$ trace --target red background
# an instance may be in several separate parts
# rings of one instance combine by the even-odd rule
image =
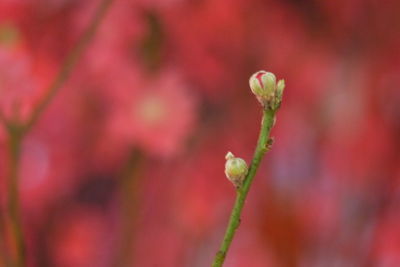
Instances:
[[[226,261],[226,267],[335,266],[367,266],[400,267],[400,2],[395,0],[338,0],[334,1],[298,0],[190,0],[115,0],[94,38],[73,72],[23,143],[20,184],[24,232],[28,249],[28,266],[144,266],[209,266],[219,246],[235,196],[234,188],[224,176],[225,152],[230,151],[249,162],[255,147],[262,110],[248,87],[248,78],[259,69],[270,71],[286,81],[285,94],[273,133],[275,143],[261,165],[246,203],[241,224]],[[86,27],[99,1],[57,0],[1,0],[0,5],[0,108],[8,118],[26,118],[58,71],[64,59]],[[1,213],[5,208],[8,158],[6,154],[7,137],[0,127],[0,193]]]

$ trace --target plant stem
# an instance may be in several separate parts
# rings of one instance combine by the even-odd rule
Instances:
[[[127,163],[126,167],[121,176],[120,185],[120,195],[121,201],[120,210],[121,214],[120,221],[120,233],[117,249],[115,256],[114,267],[127,267],[132,266],[132,258],[133,244],[136,232],[139,199],[139,195],[141,184],[142,166],[144,159],[144,154],[136,148],[134,148]]]
[[[16,126],[8,128],[9,138],[9,150],[10,170],[8,185],[8,202],[9,216],[11,229],[13,240],[15,247],[15,266],[19,267],[25,265],[25,247],[23,233],[22,228],[22,224],[20,208],[20,202],[18,186],[18,174],[20,162],[21,146],[23,135],[20,127]]]
[[[9,262],[8,252],[6,246],[6,237],[5,239],[6,231],[5,227],[6,225],[6,213],[4,208],[2,207],[4,206],[0,206],[0,266],[8,266],[10,265]]]
[[[106,14],[110,6],[114,0],[103,0],[100,4],[89,25],[76,44],[67,56],[62,65],[60,70],[58,74],[54,80],[46,91],[46,95],[42,99],[32,113],[32,114],[25,124],[25,131],[29,131],[49,104],[54,97],[58,91],[69,77],[72,71],[78,62],[81,56],[91,40],[95,34],[102,20]]]
[[[238,189],[237,192],[235,203],[233,207],[228,225],[220,248],[215,257],[212,267],[219,267],[223,265],[225,259],[230,246],[234,237],[236,231],[240,224],[240,218],[241,214],[248,192],[253,181],[257,170],[264,155],[269,148],[269,137],[271,129],[273,125],[276,111],[269,109],[264,109],[260,132],[258,141],[252,161],[250,166],[249,171],[244,181],[243,186]]]

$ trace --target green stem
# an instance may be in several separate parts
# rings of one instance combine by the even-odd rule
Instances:
[[[230,246],[234,237],[236,231],[240,224],[240,218],[243,207],[248,193],[251,185],[261,161],[264,155],[269,147],[269,137],[271,129],[273,125],[276,111],[269,109],[265,109],[263,113],[263,120],[262,118],[261,128],[257,145],[249,170],[244,182],[243,186],[238,189],[237,192],[235,203],[233,207],[228,225],[220,248],[215,257],[212,267],[219,267],[223,265],[225,259]]]

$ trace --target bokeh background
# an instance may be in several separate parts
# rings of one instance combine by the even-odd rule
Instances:
[[[224,176],[224,156],[228,150],[250,162],[257,138],[262,109],[248,87],[248,77],[262,68],[286,80],[286,91],[273,133],[275,143],[261,165],[246,203],[241,224],[226,261],[226,267],[360,267],[398,267],[400,263],[400,3],[396,0],[281,0],[115,0],[76,68],[24,141],[20,171],[20,187],[23,223],[29,266],[89,267],[93,266],[190,267],[209,266],[220,244],[235,196],[234,188]],[[26,118],[56,75],[64,59],[88,24],[100,0],[0,0],[0,108],[7,118]],[[9,139],[0,126],[0,212],[6,214],[6,184],[9,161],[6,148]],[[7,253],[6,237],[0,249]]]

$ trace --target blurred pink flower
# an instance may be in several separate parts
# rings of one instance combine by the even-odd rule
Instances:
[[[68,87],[61,91],[45,111],[36,125],[25,139],[22,145],[22,149],[20,167],[20,185],[21,199],[24,209],[29,210],[32,216],[39,218],[45,218],[42,213],[46,211],[46,207],[51,206],[55,201],[68,195],[82,178],[80,174],[86,170],[81,166],[88,155],[84,153],[83,143],[89,146],[87,139],[92,138],[91,133],[89,130],[90,125],[85,119],[85,105],[78,106],[77,103],[82,103],[84,95],[81,89],[78,94],[72,87]]]
[[[125,90],[115,93],[117,100],[114,109],[110,118],[110,129],[114,136],[116,138],[137,146],[154,155],[169,156],[179,152],[186,138],[192,129],[196,118],[196,102],[194,96],[187,89],[184,83],[177,73],[171,71],[162,73],[159,77],[151,77],[147,80],[141,83],[136,84],[140,89],[129,90],[129,86],[135,86],[135,84],[130,85],[126,84]]]
[[[20,184],[21,199],[24,209],[29,210],[31,214],[39,218],[42,216],[48,206],[55,200],[63,197],[70,192],[71,188],[75,185],[76,181],[74,174],[76,169],[76,158],[72,153],[72,148],[63,144],[58,140],[48,140],[52,138],[48,134],[41,136],[36,134],[36,136],[29,137],[24,143],[22,148],[22,152],[20,173],[21,177]],[[57,143],[57,148],[54,144]]]
[[[240,1],[224,1],[204,1],[199,5],[192,5],[188,3],[177,4],[173,9],[169,8],[161,9],[160,16],[163,20],[165,29],[169,37],[168,40],[170,48],[168,55],[174,63],[180,66],[185,74],[198,89],[212,100],[219,99],[224,99],[225,93],[237,85],[238,77],[235,72],[243,55],[247,55],[248,43],[246,40],[248,33],[244,30],[247,23],[245,16],[246,4]],[[185,24],[180,22],[185,20]]]
[[[84,59],[82,63],[86,65],[82,70],[85,74],[87,79],[87,73],[94,76],[92,80],[102,85],[106,91],[111,87],[116,86],[116,82],[123,80],[122,83],[131,76],[137,75],[139,65],[135,57],[135,51],[139,43],[140,38],[143,33],[143,24],[137,11],[129,1],[116,1],[102,22],[102,24],[88,50],[85,54]],[[79,36],[87,26],[97,6],[99,1],[80,2],[78,12],[74,13],[73,25],[75,38]]]
[[[203,148],[195,153],[198,155],[185,161],[181,160],[181,164],[175,168],[178,172],[174,174],[174,181],[169,182],[171,188],[170,193],[171,200],[170,205],[172,217],[179,228],[186,236],[200,240],[206,236],[221,219],[225,212],[227,207],[227,202],[225,198],[232,193],[233,187],[225,177],[223,172],[224,160],[223,154],[225,151],[221,145],[214,142],[212,145],[203,143]],[[220,188],[225,188],[229,190],[221,192]],[[212,154],[208,153],[212,148],[215,153]]]
[[[56,266],[72,266],[76,267],[93,266],[109,266],[106,261],[109,261],[108,246],[110,235],[106,233],[110,233],[107,229],[107,223],[103,215],[97,212],[82,208],[64,217],[49,235],[49,239],[53,242],[52,249]]]
[[[374,255],[378,264],[375,266],[390,267],[399,266],[400,262],[400,256],[399,252],[400,248],[400,231],[398,225],[399,219],[398,212],[397,208],[396,211],[391,214],[386,214],[379,224],[377,226],[375,239],[373,243],[374,249],[373,255]]]

